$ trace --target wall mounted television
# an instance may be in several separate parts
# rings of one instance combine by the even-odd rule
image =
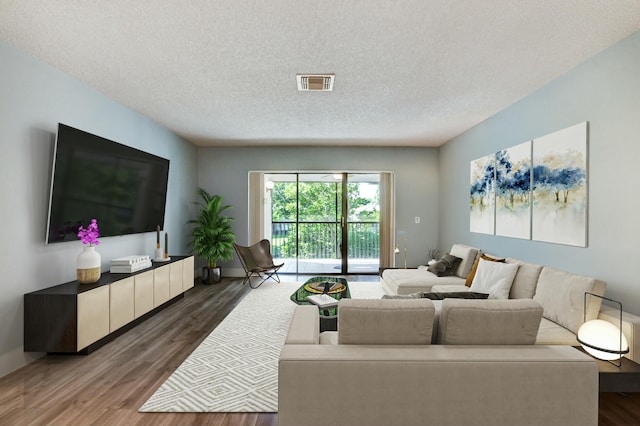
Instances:
[[[169,160],[142,151],[63,124],[59,123],[54,151],[46,242],[51,243],[78,241],[77,232],[79,226],[87,226],[92,218],[97,219],[101,237],[115,236],[156,231],[158,225],[163,229],[169,168]]]

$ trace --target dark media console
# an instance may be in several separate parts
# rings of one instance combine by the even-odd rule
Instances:
[[[194,256],[172,256],[170,261],[158,263],[154,262],[152,267],[132,274],[103,273],[99,281],[93,284],[80,284],[74,281],[30,293],[24,295],[24,352],[71,353],[87,354],[112,340],[119,335],[183,297],[183,293],[194,286]]]

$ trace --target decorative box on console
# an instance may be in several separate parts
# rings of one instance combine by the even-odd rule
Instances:
[[[134,255],[130,256],[127,256],[114,259],[111,262],[110,273],[131,273],[146,269],[152,266],[151,258],[147,255]]]

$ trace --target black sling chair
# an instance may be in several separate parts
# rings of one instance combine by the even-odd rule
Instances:
[[[277,272],[284,264],[274,265],[271,253],[270,243],[266,238],[253,245],[246,247],[234,243],[234,247],[242,264],[246,275],[243,281],[243,285],[249,282],[250,287],[255,289],[265,282],[269,277],[279,283],[280,279]],[[257,276],[260,282],[255,286],[251,279],[253,276]]]

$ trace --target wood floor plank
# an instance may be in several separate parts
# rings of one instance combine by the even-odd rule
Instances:
[[[88,356],[57,355],[44,357],[0,379],[0,425],[184,425],[229,426],[277,426],[277,413],[138,413],[138,409],[228,314],[250,290],[248,286],[242,286],[241,280],[225,278],[221,283],[209,286],[197,285],[186,293],[185,297],[117,338]],[[606,426],[640,424],[640,395],[600,394],[599,425]],[[372,277],[363,277],[366,282]]]

